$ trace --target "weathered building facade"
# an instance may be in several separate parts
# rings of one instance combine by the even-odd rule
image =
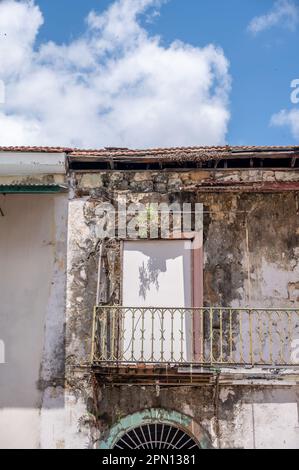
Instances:
[[[120,149],[85,151],[70,149],[2,149],[0,156],[1,260],[2,264],[0,338],[5,345],[5,364],[0,365],[1,389],[0,421],[6,428],[0,435],[0,447],[85,448],[150,447],[154,441],[174,447],[229,448],[299,448],[299,172],[299,148],[218,147],[214,148],[162,149],[139,151]],[[26,163],[16,160],[14,168],[7,168],[7,154],[22,156]],[[40,156],[48,161],[36,172],[36,162]],[[56,162],[58,154],[63,164],[50,169],[49,161]],[[26,387],[28,400],[19,394]],[[16,273],[23,272],[19,279],[15,287]]]

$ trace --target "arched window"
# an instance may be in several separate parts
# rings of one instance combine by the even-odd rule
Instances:
[[[199,448],[199,445],[193,437],[178,427],[164,423],[158,422],[156,423],[146,423],[130,430],[123,434],[114,445],[115,449],[181,449],[189,450]]]

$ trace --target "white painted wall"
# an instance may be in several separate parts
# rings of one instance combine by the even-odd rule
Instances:
[[[226,401],[236,399],[234,415],[234,419],[230,422],[225,419],[220,420],[221,439],[223,443],[223,447],[229,447],[251,449],[299,449],[299,388],[295,386],[291,387],[284,386],[278,387],[274,387],[266,386],[258,390],[248,387],[246,392],[239,393],[239,388],[236,386],[227,389],[223,388],[220,394],[220,406],[227,406]]]
[[[124,241],[123,266],[122,298],[124,307],[145,307],[185,308],[192,307],[192,258],[191,254],[192,244],[191,240],[161,240],[147,241]],[[134,356],[137,361],[145,360],[152,362],[159,362],[162,354],[161,347],[161,336],[163,333],[163,361],[180,361],[183,357],[185,361],[191,360],[192,350],[191,346],[192,330],[192,314],[185,314],[183,320],[179,311],[175,312],[173,318],[170,311],[162,312],[156,311],[153,317],[151,310],[143,310],[136,313],[134,320],[130,311],[125,313],[124,324],[125,333],[123,349],[125,359],[132,362]],[[171,323],[173,323],[173,341]]]
[[[66,257],[67,197],[63,195],[9,195],[0,197],[0,206],[4,216],[0,216],[0,339],[5,343],[5,364],[0,364],[0,448],[37,448],[41,446],[41,433],[45,440],[45,446],[55,447],[55,438],[61,447],[60,435],[51,422],[45,424],[48,416],[63,410],[63,391],[49,388],[51,382],[63,370],[59,361],[63,361],[63,335]],[[44,408],[42,415],[40,409],[43,404]],[[42,430],[48,426],[48,433]]]
[[[124,242],[123,279],[123,305],[133,307],[164,307],[185,308],[192,307],[192,281],[191,274],[192,270],[191,259],[191,254],[192,242],[188,240],[148,240],[144,241],[130,241]]]
[[[17,176],[20,175],[31,175],[31,176],[39,174],[66,174],[66,166],[65,161],[66,157],[64,153],[29,152],[0,152],[0,176],[11,175]]]

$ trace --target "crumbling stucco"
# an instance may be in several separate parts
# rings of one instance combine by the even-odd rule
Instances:
[[[299,240],[298,194],[281,186],[281,191],[263,192],[252,185],[259,183],[289,183],[298,180],[298,173],[289,171],[280,172],[267,170],[198,171],[118,172],[77,173],[72,175],[72,196],[69,205],[68,275],[67,294],[67,359],[70,377],[75,366],[89,361],[92,315],[97,293],[97,274],[101,242],[97,237],[97,207],[104,202],[115,202],[123,198],[128,202],[155,203],[202,203],[204,207],[204,305],[209,306],[242,307],[298,307],[297,287],[299,280],[298,252]],[[147,409],[158,408],[177,411],[188,415],[204,429],[214,447],[233,447],[250,448],[273,447],[298,448],[298,389],[287,388],[282,384],[268,390],[269,386],[221,386],[215,392],[215,386],[163,388],[156,387],[100,385],[88,382],[83,390],[74,389],[68,384],[68,396],[69,414],[75,413],[77,425],[69,435],[69,445],[80,445],[78,435],[79,410],[83,412],[84,431],[80,430],[83,444],[94,448],[109,435],[109,429],[125,416]],[[100,299],[104,304],[119,304],[121,300],[120,244],[118,240],[106,240],[103,256]],[[223,193],[219,185],[235,183],[238,189]],[[268,432],[263,432],[264,421],[268,426]],[[89,418],[84,417],[84,404]],[[208,191],[203,191],[206,183]]]

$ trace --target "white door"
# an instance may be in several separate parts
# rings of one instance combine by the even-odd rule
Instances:
[[[122,291],[124,311],[123,329],[123,356],[125,361],[132,362],[187,362],[192,352],[192,323],[191,312],[186,312],[181,309],[192,307],[192,242],[188,240],[157,240],[153,241],[132,241],[124,242],[123,259],[123,287]],[[139,310],[130,310],[129,307],[144,308]]]

